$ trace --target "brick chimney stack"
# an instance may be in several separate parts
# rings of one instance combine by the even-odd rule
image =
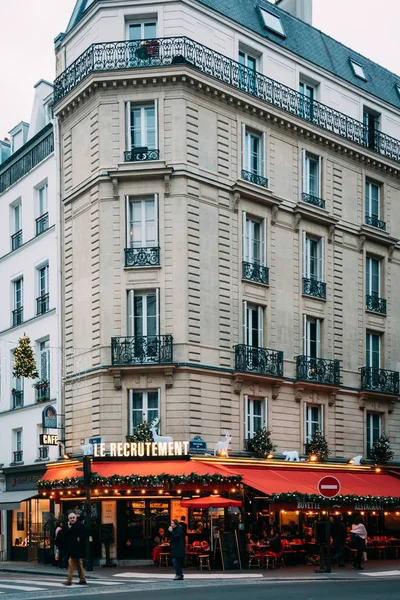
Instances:
[[[275,0],[275,5],[296,17],[302,20],[311,25],[312,25],[312,0]]]

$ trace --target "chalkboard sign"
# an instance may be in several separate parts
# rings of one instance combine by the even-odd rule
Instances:
[[[102,524],[101,527],[101,539],[102,543],[113,543],[114,541],[114,526],[111,522],[111,524]]]
[[[238,539],[236,530],[233,532],[220,532],[221,553],[222,553],[223,566],[225,570],[230,570],[241,569],[241,563],[239,549]]]

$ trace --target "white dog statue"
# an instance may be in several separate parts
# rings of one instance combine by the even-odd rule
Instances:
[[[298,451],[284,451],[282,454],[286,457],[285,460],[288,461],[292,462],[295,461],[299,462],[300,461]]]

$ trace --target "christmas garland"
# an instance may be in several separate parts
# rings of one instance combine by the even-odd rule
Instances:
[[[216,474],[212,475],[199,475],[193,472],[188,475],[170,475],[166,474],[145,476],[132,475],[122,476],[116,474],[109,477],[104,477],[96,473],[91,473],[90,482],[91,487],[102,486],[100,487],[128,486],[132,488],[159,488],[165,486],[178,486],[188,484],[196,484],[200,486],[206,486],[212,484],[237,484],[242,480],[241,476],[234,475],[227,477]],[[40,489],[56,489],[79,488],[84,485],[84,477],[82,476],[55,480],[38,480],[37,484]]]
[[[350,504],[370,504],[379,505],[385,508],[400,508],[400,497],[384,496],[373,496],[367,495],[363,496],[355,495],[340,495],[333,498],[331,502],[349,505]],[[319,503],[325,499],[321,496],[316,494],[307,494],[296,492],[291,493],[287,493],[273,494],[270,496],[271,502],[302,502]]]

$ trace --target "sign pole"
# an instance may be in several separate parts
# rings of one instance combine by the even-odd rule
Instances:
[[[85,514],[86,536],[86,570],[89,572],[93,571],[92,545],[91,528],[91,510],[90,487],[91,465],[91,456],[87,455],[83,455],[83,472],[84,476],[85,496]]]
[[[331,512],[331,503],[329,499],[326,500],[327,504],[327,517],[328,521],[327,524],[327,562],[326,571],[327,573],[331,573],[331,562],[332,557],[331,552],[331,546],[330,542],[331,532],[331,524],[330,520]]]

